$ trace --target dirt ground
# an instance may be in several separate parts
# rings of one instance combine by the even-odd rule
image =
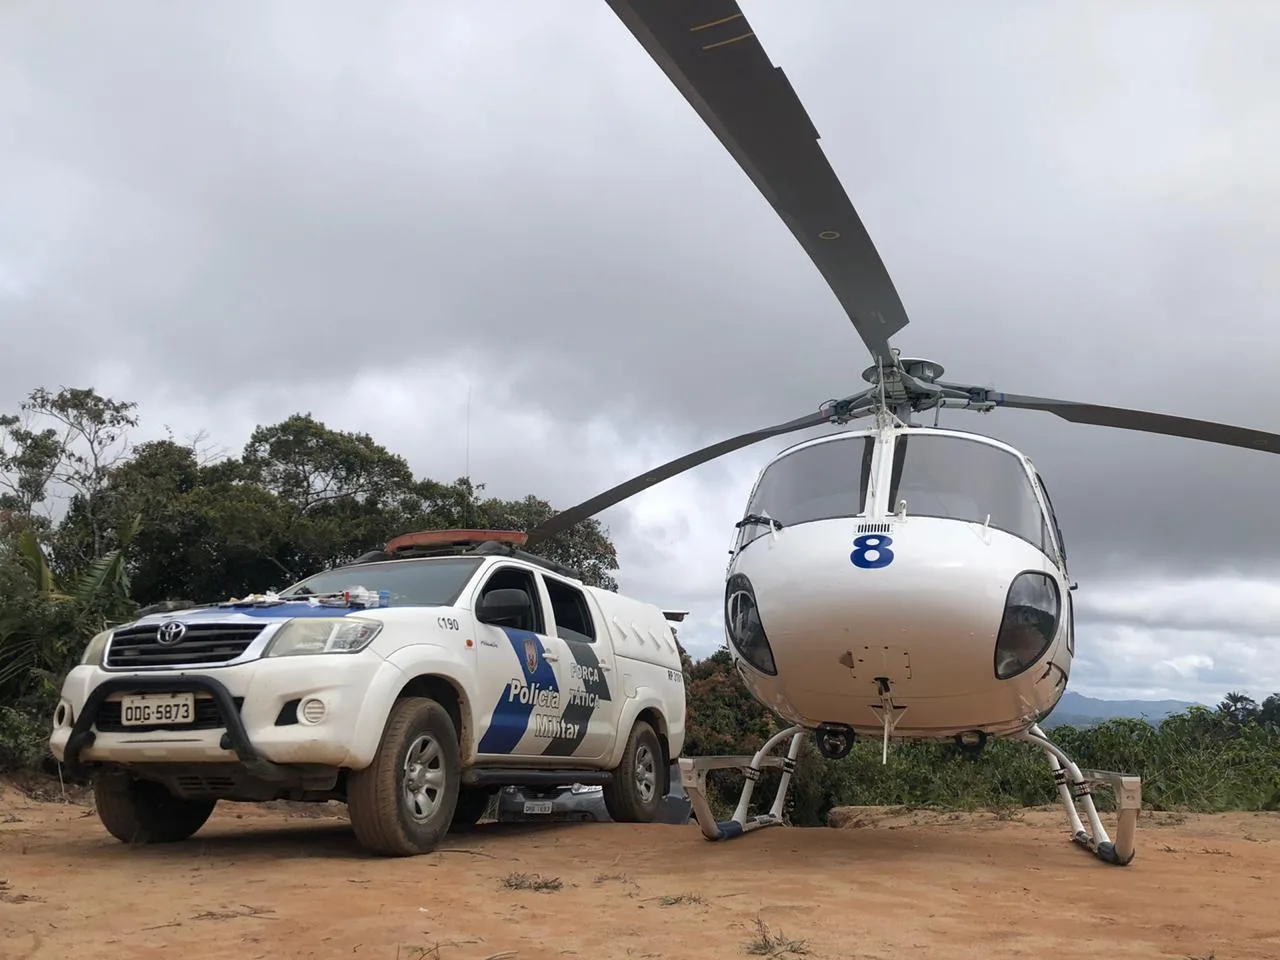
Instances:
[[[900,958],[1159,958],[1233,960],[1280,958],[1280,813],[1203,816],[1143,814],[1137,857],[1128,869],[1106,866],[1067,842],[1059,810],[1032,810],[1005,821],[989,815],[846,807],[843,828],[770,828],[724,844],[706,843],[693,826],[587,824],[487,825],[449,839],[435,854],[402,860],[373,859],[357,846],[339,806],[222,805],[199,835],[184,844],[130,849],[107,836],[83,795],[62,798],[56,785],[0,784],[0,957],[9,960],[228,958],[402,960],[532,960],[543,958],[721,958],[758,956],[896,960]]]

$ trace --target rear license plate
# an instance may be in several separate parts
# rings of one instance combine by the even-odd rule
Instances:
[[[552,801],[525,801],[523,809],[525,814],[551,814],[553,807]]]
[[[147,694],[124,697],[121,704],[121,721],[123,726],[139,726],[163,723],[188,724],[194,721],[195,696],[191,693],[166,693],[162,694]]]

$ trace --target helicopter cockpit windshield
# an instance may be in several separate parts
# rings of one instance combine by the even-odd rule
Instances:
[[[764,516],[785,526],[818,520],[855,517],[864,512],[876,443],[872,436],[856,435],[848,437],[836,437],[802,447],[783,455],[767,467],[759,479],[746,511],[747,520],[739,529],[737,544],[738,550],[768,531]]]
[[[906,516],[937,517],[985,523],[990,515],[990,526],[1022,538],[1053,556],[1047,525],[1022,460],[1000,447],[965,437],[923,433],[898,435],[895,442],[889,494],[885,506],[886,512],[895,513],[904,500]]]

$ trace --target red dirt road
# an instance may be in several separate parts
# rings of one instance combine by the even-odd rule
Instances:
[[[1059,810],[1030,810],[1020,818],[858,809],[851,825],[838,829],[771,828],[722,845],[704,842],[694,827],[591,824],[529,826],[489,824],[449,839],[436,854],[403,860],[374,859],[359,849],[337,805],[315,808],[311,816],[276,806],[222,805],[198,836],[183,844],[130,849],[109,838],[86,803],[42,800],[0,783],[0,958],[7,960],[155,960],[352,958],[362,960],[539,960],[543,958],[717,958],[763,956],[892,960],[900,958],[1055,958],[1273,960],[1280,957],[1280,814],[1193,816],[1146,814],[1140,821],[1138,858],[1126,869],[1101,864],[1068,843]],[[521,889],[519,874],[558,882],[543,890]]]

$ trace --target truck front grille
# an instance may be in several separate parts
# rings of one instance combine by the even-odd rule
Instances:
[[[109,644],[104,663],[107,667],[124,668],[224,663],[241,656],[266,625],[214,623],[187,623],[185,633],[175,642],[167,645],[160,642],[160,629],[166,622],[159,624],[136,625],[116,630]]]

